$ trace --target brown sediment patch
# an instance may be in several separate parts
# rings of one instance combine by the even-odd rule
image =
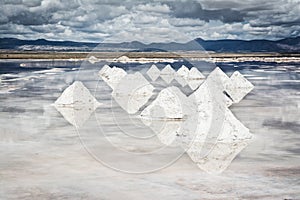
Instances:
[[[244,60],[248,60],[252,58],[261,58],[276,59],[274,58],[287,59],[300,58],[300,54],[278,53],[215,53],[195,52],[91,52],[64,52],[42,51],[29,51],[25,52],[19,51],[0,51],[0,59],[84,59],[88,57],[94,56],[98,59],[111,59],[118,58],[122,56],[126,56],[131,59],[140,58],[197,58],[211,58],[219,60],[225,59]]]
[[[267,169],[266,168],[265,172],[267,176],[272,176],[287,177],[291,176],[296,177],[300,177],[300,166],[297,166],[293,167],[278,167]]]

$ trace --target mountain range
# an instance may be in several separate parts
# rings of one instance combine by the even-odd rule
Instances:
[[[204,40],[200,38],[197,38],[191,41],[184,43],[171,42],[169,43],[157,43],[145,44],[137,41],[117,43],[99,43],[85,42],[63,41],[51,41],[43,39],[31,40],[22,40],[14,38],[0,38],[0,49],[3,50],[28,51],[143,51],[147,52],[156,51],[203,51],[201,50],[224,53],[229,52],[235,53],[260,52],[298,53],[300,53],[300,37],[296,37],[292,38],[288,38],[274,41],[270,40],[233,40],[229,39],[219,40]]]

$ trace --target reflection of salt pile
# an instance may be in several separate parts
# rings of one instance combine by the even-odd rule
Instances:
[[[235,72],[230,78],[217,67],[208,77],[204,82],[200,79],[203,83],[193,94],[187,97],[179,90],[172,87],[162,90],[155,101],[152,102],[141,114],[143,121],[155,131],[162,142],[169,145],[175,141],[185,149],[193,161],[197,163],[199,167],[208,172],[222,172],[230,163],[234,158],[248,143],[252,136],[247,128],[242,125],[234,116],[228,108],[233,103],[237,103],[248,93],[252,90],[253,86],[240,73]],[[187,80],[189,70],[182,66],[181,71],[187,71],[182,75],[183,79]],[[164,110],[164,119],[160,119],[153,114],[162,112]]]
[[[203,82],[205,78],[203,74],[196,68],[194,67],[189,70],[188,68],[183,65],[177,72],[178,76],[177,74],[176,80],[183,86],[187,85],[193,90],[194,90],[199,87],[199,85]]]
[[[218,67],[205,79],[201,72],[195,68],[189,69],[183,65],[177,72],[169,65],[160,71],[154,64],[146,73],[153,81],[160,77],[169,85],[174,79],[182,86],[188,85],[194,92],[187,97],[179,88],[172,86],[164,89],[160,91],[156,99],[152,102],[141,112],[140,116],[145,125],[150,127],[156,134],[162,143],[168,145],[178,145],[182,147],[199,167],[207,172],[218,173],[226,169],[235,156],[248,144],[252,136],[247,128],[238,120],[237,120],[228,107],[240,101],[253,89],[253,85],[248,81],[238,72],[233,73],[230,78]],[[99,72],[100,77],[113,89],[112,95],[118,104],[126,111],[131,114],[135,113],[146,104],[151,96],[154,89],[152,85],[138,72],[134,74],[128,74],[122,69],[105,65]]]
[[[114,60],[117,62],[125,63],[130,62],[130,58],[126,56],[122,56]]]
[[[83,82],[76,81],[71,85],[67,88],[64,91],[59,98],[55,101],[54,105],[57,110],[61,113],[66,120],[76,127],[81,127],[84,123],[96,109],[100,104],[91,94],[87,88],[81,83]]]
[[[108,65],[104,65],[102,69],[99,72],[99,74],[104,81],[113,89],[117,88],[116,87],[119,83],[122,78],[128,74],[123,70],[123,69],[115,67],[110,68]]]
[[[130,114],[136,113],[141,107],[147,103],[149,99],[153,94],[154,87],[147,81],[141,73],[137,72],[134,74],[127,74],[123,69],[115,67],[111,68],[106,65],[99,71],[99,75],[113,90],[112,96],[121,107]]]
[[[170,84],[174,79],[183,87],[187,85],[193,90],[197,89],[202,82],[203,82],[205,78],[203,74],[196,68],[194,67],[189,70],[186,66],[182,65],[182,67],[178,69],[177,73],[170,65],[166,65],[161,71],[154,65],[153,64],[147,72],[147,75],[152,79],[150,80],[155,81],[159,76],[168,84]]]
[[[147,107],[142,111],[141,116],[142,121],[154,131],[157,135],[161,142],[168,145],[172,143],[175,139],[179,131],[182,126],[182,121],[184,117],[184,113],[186,113],[184,109],[185,108],[181,103],[186,103],[187,97],[176,87],[169,87],[162,90],[154,101]]]
[[[234,158],[249,142],[252,136],[247,128],[238,120],[235,117],[228,108],[232,103],[237,103],[247,94],[253,89],[253,85],[244,78],[239,72],[235,72],[230,78],[217,67],[207,78],[205,82],[191,95],[195,97],[198,106],[198,110],[206,111],[207,117],[199,117],[196,134],[190,147],[187,151],[193,161],[197,163],[199,167],[208,172],[212,172],[219,173],[226,169]]]
[[[90,56],[88,59],[88,61],[92,64],[94,64],[100,61],[99,59],[94,56]]]

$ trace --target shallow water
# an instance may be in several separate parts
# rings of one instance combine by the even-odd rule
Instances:
[[[219,175],[211,175],[204,172],[193,163],[186,154],[176,148],[165,148],[156,138],[135,116],[129,116],[111,100],[111,89],[96,75],[105,62],[93,64],[67,61],[11,61],[1,60],[0,65],[1,82],[0,89],[0,194],[1,199],[107,199],[222,199],[226,198],[249,199],[300,199],[300,63],[286,63],[282,64],[253,62],[241,63],[215,63],[229,75],[238,69],[256,88],[239,103],[230,107],[234,114],[250,131],[254,136],[253,141],[235,158],[226,171]],[[85,121],[83,127],[75,129],[52,105],[66,87],[77,80],[81,80],[84,84],[102,105]],[[136,71],[145,72],[152,64],[126,64],[114,63],[114,65],[122,67],[129,73]],[[214,64],[197,61],[193,63],[205,76],[215,68]],[[154,173],[130,174],[114,170],[112,168],[123,171],[149,171],[156,169]],[[176,68],[184,64],[190,67],[188,62],[171,64]],[[161,68],[167,63],[160,63],[157,67]]]

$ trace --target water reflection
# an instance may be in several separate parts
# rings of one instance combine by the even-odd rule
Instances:
[[[281,197],[286,193],[297,194],[299,190],[299,171],[300,158],[299,154],[300,132],[300,63],[282,64],[254,62],[246,62],[244,63],[216,63],[228,76],[237,70],[246,77],[256,88],[240,103],[232,106],[231,110],[244,125],[250,129],[254,136],[254,140],[238,156],[220,179],[207,178],[197,170],[186,160],[178,165],[174,164],[172,168],[174,177],[183,178],[187,177],[191,178],[180,182],[190,187],[194,184],[202,186],[209,184],[209,188],[224,187],[230,190],[237,188],[237,193],[246,194],[260,193],[262,187]],[[0,135],[0,160],[1,182],[10,183],[14,173],[20,174],[25,170],[35,173],[54,175],[58,172],[63,172],[69,177],[78,176],[79,167],[92,176],[100,172],[90,168],[96,163],[87,160],[89,156],[85,154],[77,141],[77,137],[71,124],[64,119],[59,112],[50,106],[61,94],[67,86],[74,82],[81,62],[54,62],[43,65],[32,65],[28,68],[19,66],[23,63],[27,62],[35,63],[32,61],[0,61],[0,68],[0,122],[1,126]],[[104,82],[97,80],[97,74],[100,68],[106,63],[102,62],[94,65],[90,64],[81,75],[85,86],[100,103],[111,105],[111,90]],[[111,136],[112,142],[117,130],[112,128],[113,122],[109,117],[105,118],[111,111],[108,107],[104,106],[94,111],[95,115],[101,115],[106,134]],[[159,175],[145,176],[141,185],[155,182],[172,184],[168,180],[170,171],[162,171]],[[116,66],[133,72],[147,70],[152,64],[139,66],[132,64],[126,65],[116,62]],[[197,67],[206,77],[214,67],[199,61]],[[147,142],[133,150],[130,145],[126,146],[127,150],[138,151],[153,150],[153,146],[146,146]],[[190,68],[189,63],[173,63],[178,68],[183,64]],[[92,125],[93,116],[84,122]],[[167,63],[162,63],[157,67],[161,70]],[[96,82],[98,83],[97,89],[100,93],[94,94]],[[124,113],[120,112],[119,119],[126,118]],[[221,183],[232,184],[230,189]],[[63,164],[67,162],[75,164],[71,166]],[[93,74],[96,81],[90,81]],[[97,127],[88,127],[91,131]],[[106,184],[113,181],[106,179]],[[110,152],[109,148],[102,151]],[[91,166],[86,166],[82,163],[87,163]],[[40,158],[34,154],[41,154]],[[227,190],[222,192],[227,195]],[[173,184],[171,188],[177,188]],[[51,181],[51,177],[46,177]],[[233,181],[237,185],[232,185]]]

